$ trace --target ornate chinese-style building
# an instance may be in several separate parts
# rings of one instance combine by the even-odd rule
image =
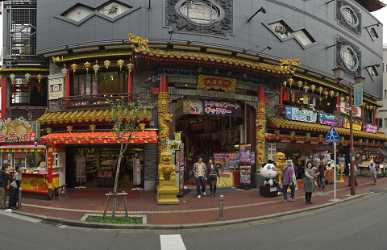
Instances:
[[[254,183],[255,170],[280,150],[290,158],[331,149],[324,141],[324,136],[331,126],[336,126],[342,138],[339,147],[340,154],[348,155],[349,125],[348,117],[349,103],[348,94],[356,78],[364,81],[364,103],[353,109],[355,118],[355,146],[366,158],[378,151],[387,137],[376,132],[375,121],[376,101],[381,97],[382,75],[379,67],[382,61],[382,24],[369,12],[384,6],[378,1],[340,0],[335,1],[273,0],[256,1],[208,0],[166,0],[158,1],[106,0],[59,1],[37,0],[36,5],[36,54],[45,59],[47,66],[31,72],[47,91],[47,110],[38,118],[41,137],[38,142],[47,147],[47,164],[50,175],[57,173],[62,186],[110,186],[119,147],[117,137],[113,132],[111,101],[115,99],[126,100],[138,100],[153,107],[133,115],[138,121],[138,130],[128,137],[130,145],[124,159],[123,186],[154,190],[159,180],[168,185],[175,181],[180,188],[189,180],[192,166],[197,157],[212,158],[225,169],[221,186],[238,185]],[[13,78],[26,78],[24,73],[14,77],[7,73],[2,73],[4,87],[14,88]],[[336,80],[331,69],[341,67],[346,73],[341,81]],[[172,151],[171,159],[162,154],[163,148]],[[2,92],[2,99],[11,100],[10,92]],[[170,185],[161,196],[176,191]],[[163,160],[157,172],[160,156]],[[177,168],[171,175],[170,167]],[[5,117],[11,114],[2,112]]]

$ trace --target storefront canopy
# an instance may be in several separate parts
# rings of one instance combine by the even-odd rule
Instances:
[[[269,126],[273,128],[294,130],[312,132],[325,133],[329,131],[331,127],[329,126],[319,124],[294,121],[288,120],[281,118],[271,118],[269,121]],[[382,133],[369,133],[361,131],[354,131],[353,133],[355,137],[385,141],[387,141],[387,137]],[[346,136],[350,135],[349,129],[341,128],[337,128],[337,132],[341,135]]]
[[[45,143],[53,145],[74,144],[117,144],[123,142],[123,143],[140,144],[157,144],[157,130],[145,130],[143,131],[127,132],[119,135],[113,132],[79,132],[57,133],[52,133],[42,137],[41,140]]]
[[[38,120],[42,125],[57,124],[69,124],[76,123],[99,122],[112,122],[112,112],[109,108],[105,110],[84,110],[80,111],[60,112],[48,112],[42,115]]]

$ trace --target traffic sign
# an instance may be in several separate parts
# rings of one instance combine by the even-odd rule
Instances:
[[[332,127],[327,134],[326,133],[325,140],[329,143],[336,142],[340,140],[340,137],[335,127]]]

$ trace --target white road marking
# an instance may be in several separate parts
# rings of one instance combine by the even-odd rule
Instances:
[[[160,235],[160,240],[161,250],[186,250],[186,248],[182,238],[180,234],[176,234],[172,235]]]
[[[30,217],[17,214],[10,212],[0,211],[0,214],[6,216],[11,217],[16,219],[25,221],[33,223],[40,223],[41,221],[41,219],[38,219]]]

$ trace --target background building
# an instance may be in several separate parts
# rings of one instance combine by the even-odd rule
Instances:
[[[180,132],[184,145],[176,151],[176,165],[182,166],[179,172],[188,181],[192,164],[198,156],[212,157],[234,176],[233,182],[251,182],[251,173],[276,151],[283,151],[291,158],[302,160],[308,154],[330,150],[323,137],[332,125],[340,127],[339,132],[342,136],[339,149],[343,155],[348,154],[348,92],[356,76],[364,77],[364,105],[355,109],[356,122],[355,145],[366,159],[373,149],[381,146],[386,137],[375,132],[377,99],[382,97],[382,56],[382,24],[369,13],[384,6],[379,1],[341,0],[334,1],[270,0],[255,1],[207,0],[190,1],[186,0],[143,1],[125,0],[65,0],[59,1],[39,0],[35,1],[15,1],[23,5],[23,15],[17,13],[18,7],[5,5],[7,12],[5,35],[6,67],[17,68],[30,64],[34,72],[17,71],[16,77],[7,72],[3,74],[3,86],[8,90],[1,95],[7,102],[4,107],[12,107],[16,89],[14,81],[38,81],[41,91],[48,89],[48,109],[38,120],[41,126],[42,142],[49,147],[48,159],[49,173],[58,172],[62,181],[69,186],[84,185],[110,185],[103,180],[111,178],[118,146],[112,135],[110,100],[117,98],[126,100],[136,98],[154,107],[150,112],[144,110],[139,115],[139,130],[125,158],[126,175],[122,177],[129,186],[133,185],[136,173],[141,175],[139,186],[152,191],[157,181],[158,143],[162,137],[172,141],[174,132]],[[244,160],[244,168],[239,172],[235,151],[249,151]],[[339,66],[345,70],[344,80],[337,83],[331,70]],[[157,101],[170,103],[166,110],[156,109]],[[4,117],[14,114],[2,110]],[[19,22],[18,15],[29,18]],[[173,118],[166,115],[168,108]],[[155,129],[160,129],[157,140]]]
[[[383,97],[381,101],[379,101],[379,106],[382,107],[378,109],[377,116],[377,123],[379,130],[384,132],[385,134],[387,131],[387,62],[387,47],[383,47],[383,62],[381,71],[383,71]]]

